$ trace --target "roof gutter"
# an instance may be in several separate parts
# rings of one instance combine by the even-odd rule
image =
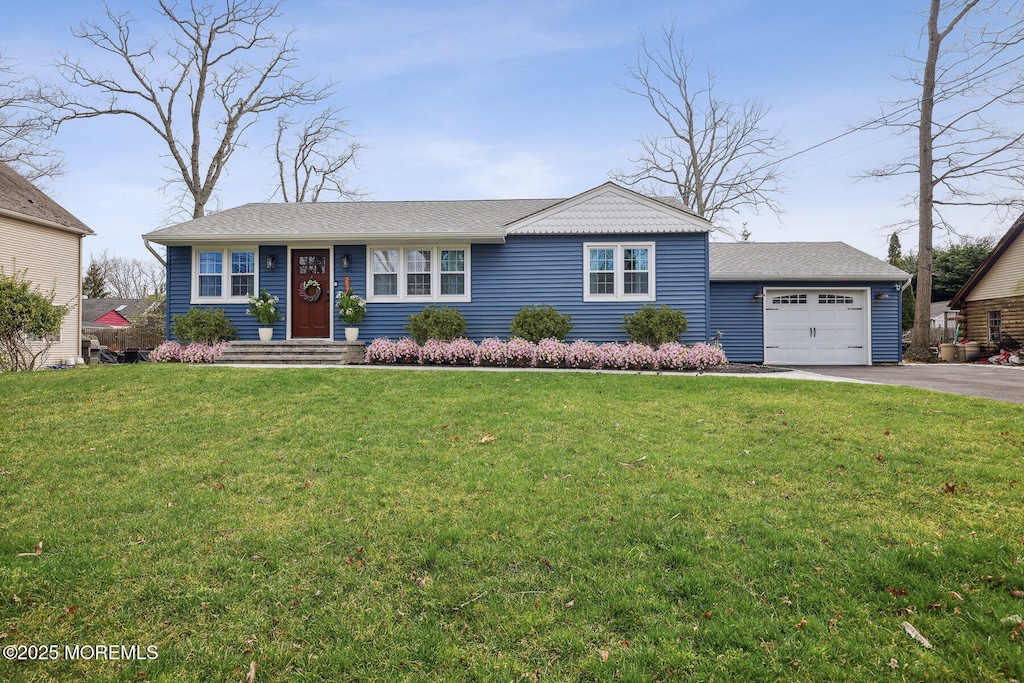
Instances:
[[[708,277],[710,281],[717,282],[763,282],[767,281],[788,282],[890,282],[897,280],[903,281],[902,277],[883,275],[867,275],[803,276],[795,277],[791,275],[777,274],[752,275],[748,274],[712,274]],[[902,287],[905,288],[910,281],[909,276]]]
[[[37,217],[5,209],[0,208],[0,216],[12,218],[55,229],[83,236],[92,235],[96,233],[86,226],[82,226],[86,229],[77,228],[65,225]]]
[[[147,245],[149,241],[166,246],[187,246],[206,243],[210,245],[235,243],[249,245],[255,244],[268,245],[326,244],[367,245],[417,244],[445,242],[455,244],[483,244],[487,243],[502,244],[506,242],[504,234],[473,234],[442,232],[438,233],[422,232],[382,235],[378,233],[301,234],[291,235],[274,234],[220,235],[172,235],[162,236],[155,233],[150,233],[142,236]]]
[[[149,239],[143,237],[144,243],[147,249],[157,260],[165,269],[167,265],[165,259],[156,251],[155,251],[150,243]]]

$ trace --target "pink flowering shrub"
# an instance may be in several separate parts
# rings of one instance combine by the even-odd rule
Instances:
[[[580,340],[573,343],[567,347],[565,357],[565,362],[568,367],[573,368],[580,368],[584,369],[598,366],[600,357],[600,352],[596,344],[586,341]]]
[[[404,338],[395,343],[394,350],[394,362],[408,364],[416,364],[420,363],[421,353],[421,347],[411,338]]]
[[[507,363],[506,344],[499,339],[493,337],[484,339],[479,345],[476,357],[474,360],[474,365],[493,366],[505,367]]]
[[[379,337],[373,340],[366,350],[366,362],[382,364],[413,364],[536,367],[554,367],[643,370],[701,370],[728,363],[720,346],[701,343],[690,347],[674,342],[663,344],[657,349],[636,342],[623,345],[615,343],[596,344],[585,341],[577,341],[569,345],[553,339],[544,339],[536,344],[518,337],[505,342],[495,338],[484,339],[479,345],[462,337],[451,341],[429,340],[421,346],[408,337],[395,343]],[[155,360],[181,360],[185,362],[211,362],[227,344],[208,347],[193,345],[184,349],[172,342],[160,347],[150,355]]]
[[[685,346],[676,342],[671,342],[662,345],[654,352],[656,365],[659,369],[666,370],[680,370],[686,366],[687,358],[687,350]]]
[[[226,342],[220,342],[212,345],[197,343],[191,344],[181,350],[180,358],[181,362],[196,363],[212,363],[214,359],[222,355],[223,351],[230,345]]]
[[[509,340],[505,345],[507,361],[509,366],[530,367],[535,366],[536,362],[536,344],[521,338],[516,337]]]
[[[703,343],[698,343],[686,349],[686,366],[700,370],[725,364],[728,362],[723,350],[719,346]]]
[[[154,349],[149,355],[150,360],[156,362],[181,362],[182,347],[178,342],[170,341],[161,344]]]
[[[565,360],[568,349],[568,345],[561,341],[551,338],[545,338],[538,342],[535,349],[535,365],[545,367],[560,367]]]
[[[638,370],[654,369],[656,363],[655,351],[649,346],[635,342],[631,342],[624,347],[623,351],[625,367],[629,369]]]
[[[397,362],[396,347],[395,343],[386,338],[375,338],[366,349],[365,358],[365,363],[393,364]]]
[[[599,356],[598,361],[593,368],[604,369],[626,369],[626,357],[624,347],[616,343],[606,343],[598,346]]]
[[[452,365],[468,365],[474,362],[477,354],[477,347],[475,343],[462,337],[449,341],[429,339],[422,345],[420,353],[420,363],[425,364]]]

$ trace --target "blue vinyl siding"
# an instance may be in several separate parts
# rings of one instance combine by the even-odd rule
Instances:
[[[166,290],[167,294],[166,303],[166,312],[167,338],[172,340],[171,327],[173,316],[186,313],[190,309],[191,247],[185,246],[172,246],[167,248],[166,259]]]
[[[871,329],[872,363],[893,363],[902,360],[900,293],[896,289],[902,282],[860,282],[856,281],[826,282],[767,281],[763,282],[717,282],[710,282],[711,334],[722,330],[722,345],[728,359],[735,362],[763,362],[764,356],[762,301],[753,299],[754,293],[765,288],[871,288]],[[886,299],[874,299],[875,294],[885,293],[890,296]]]
[[[735,362],[755,362],[759,363],[763,361],[763,310],[761,300],[752,298],[765,285],[755,282],[710,282],[711,315],[710,334],[722,333],[722,346],[727,358]]]
[[[259,339],[257,329],[261,326],[254,317],[246,313],[248,308],[247,304],[215,304],[191,306],[192,247],[173,246],[167,249],[167,335],[171,338],[171,323],[175,315],[183,314],[193,307],[224,309],[238,329],[238,338],[245,340]],[[286,289],[288,262],[287,248],[283,246],[260,246],[256,265],[258,274],[257,291],[265,288],[272,295],[278,296],[282,314],[287,315],[287,302]],[[275,339],[285,339],[286,321],[283,319],[273,325]],[[275,256],[275,269],[271,271],[266,269],[266,258],[271,255]]]
[[[638,241],[638,236],[588,235],[584,236],[509,236],[505,244],[472,245],[470,271],[472,302],[446,304],[460,310],[466,318],[469,338],[478,341],[487,337],[508,338],[511,318],[524,306],[546,304],[572,316],[575,327],[568,340],[585,339],[597,342],[629,340],[621,326],[623,316],[640,308],[644,304],[633,302],[583,302],[583,243]],[[709,315],[707,303],[707,237],[703,232],[677,235],[645,236],[639,239],[655,242],[655,285],[658,304],[665,303],[686,313],[689,325],[683,339],[687,344],[706,340]],[[408,335],[404,328],[410,314],[420,312],[428,304],[371,302],[360,327],[360,338],[368,341],[376,337],[400,338]],[[366,245],[335,245],[335,266],[340,288],[343,274],[350,274],[352,287],[361,297],[366,295]],[[341,255],[348,253],[352,262],[348,271],[341,271]],[[344,324],[335,325],[335,338],[344,337]]]

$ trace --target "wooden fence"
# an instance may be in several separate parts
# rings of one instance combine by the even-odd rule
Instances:
[[[115,351],[124,351],[128,349],[134,349],[151,350],[166,340],[164,330],[141,327],[126,327],[124,328],[85,328],[82,333],[97,338],[100,345]]]

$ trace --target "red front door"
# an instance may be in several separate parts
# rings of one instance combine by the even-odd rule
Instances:
[[[291,299],[292,331],[292,338],[329,338],[330,334],[332,307],[331,293],[330,254],[329,250],[293,250],[291,260],[292,286],[293,290]]]

